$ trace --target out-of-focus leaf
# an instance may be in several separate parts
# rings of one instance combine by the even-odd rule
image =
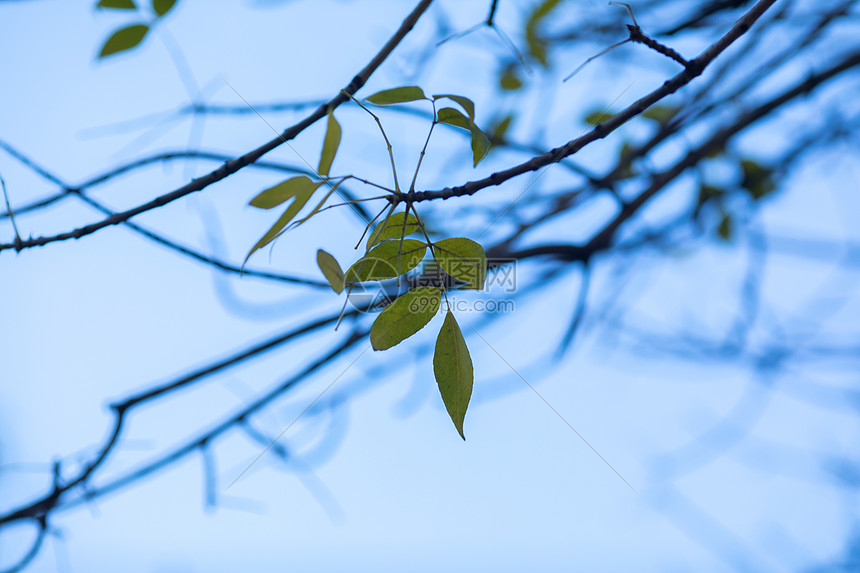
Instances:
[[[243,265],[249,260],[253,253],[271,243],[295,217],[310,199],[314,192],[321,184],[312,182],[311,186],[300,191],[295,194],[291,203],[282,215],[275,223],[252,248],[246,256]]]
[[[379,244],[350,267],[345,274],[345,280],[350,283],[393,278],[406,273],[420,264],[426,253],[427,245],[423,242],[412,239],[404,239],[401,244],[401,240],[387,240]]]
[[[420,227],[417,219],[412,213],[406,214],[402,212],[393,214],[382,223],[374,229],[367,241],[367,249],[371,248],[380,242],[387,239],[398,239],[409,235],[418,231]]]
[[[776,185],[772,177],[772,170],[752,160],[747,159],[741,161],[741,167],[743,175],[741,186],[746,189],[754,200],[760,200],[768,195],[776,189]]]
[[[152,4],[153,10],[158,17],[162,17],[168,13],[172,9],[176,3],[176,0],[152,0]]]
[[[721,239],[727,242],[731,241],[733,232],[733,227],[732,220],[730,214],[724,213],[717,229],[717,233]]]
[[[405,293],[384,309],[376,319],[371,327],[370,338],[374,350],[383,350],[393,347],[422,329],[433,317],[439,309],[441,300],[441,289],[434,287],[417,287]]]
[[[146,36],[149,30],[149,26],[145,24],[135,24],[130,26],[118,29],[110,36],[103,46],[98,57],[103,58],[108,56],[114,54],[129,50],[140,44]]]
[[[674,106],[662,106],[658,105],[656,106],[652,106],[644,111],[641,115],[644,118],[652,120],[662,125],[666,123],[679,112],[679,108]]]
[[[467,238],[449,238],[434,243],[434,252],[436,260],[444,271],[449,275],[468,284],[470,288],[474,288],[479,290],[483,288],[486,276],[487,262],[485,252],[481,245]]]
[[[450,416],[461,437],[465,440],[463,428],[465,416],[472,392],[474,372],[470,355],[461,331],[454,317],[453,313],[449,310],[446,315],[442,328],[438,335],[433,359],[434,373],[443,401]]]
[[[519,90],[523,86],[523,82],[516,73],[515,68],[511,67],[506,67],[501,74],[499,78],[499,84],[502,90],[511,91]]]
[[[100,0],[97,4],[97,8],[121,9],[124,10],[137,10],[134,0]]]
[[[548,67],[547,46],[547,41],[540,34],[540,28],[543,21],[563,0],[546,0],[536,6],[527,19],[526,24],[525,33],[529,56],[530,55],[545,67]]]
[[[491,144],[496,145],[503,141],[509,129],[513,119],[513,114],[509,114],[500,120],[493,122],[490,131],[491,135],[490,140]]]
[[[345,284],[344,274],[339,264],[333,255],[319,248],[317,255],[317,262],[318,266],[333,290],[338,294],[343,291]]]
[[[416,86],[406,86],[404,87],[394,88],[378,92],[368,97],[367,101],[376,105],[388,105],[413,101],[427,99],[422,90]]]
[[[597,110],[592,112],[591,112],[585,116],[584,121],[589,125],[596,125],[604,122],[612,118],[615,114],[610,113],[602,110]]]
[[[330,110],[328,117],[328,122],[319,164],[318,171],[319,175],[324,176],[328,176],[334,159],[340,144],[342,132],[341,127]]]

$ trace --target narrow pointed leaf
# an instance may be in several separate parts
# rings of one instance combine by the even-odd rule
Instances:
[[[333,255],[319,248],[317,255],[317,262],[318,266],[333,290],[338,294],[343,291],[345,284],[344,274],[339,264]]]
[[[327,177],[341,141],[342,129],[331,111],[328,115],[328,122],[319,164],[318,171],[319,175]]]
[[[313,193],[319,185],[317,182],[313,187],[298,193],[290,205],[275,223],[252,248],[244,259],[243,266],[249,259],[253,253],[271,243],[283,230],[305,205],[311,197]]]
[[[475,106],[473,101],[463,96],[446,94],[433,95],[434,99],[448,98],[462,106],[467,113],[469,118],[474,122],[475,114]]]
[[[136,10],[137,8],[133,0],[100,0],[97,5],[97,9],[98,8],[120,9],[125,10]]]
[[[367,241],[367,250],[386,239],[399,239],[414,233],[420,229],[417,218],[412,213],[406,214],[402,212],[400,213],[395,213],[374,229]]]
[[[366,99],[371,103],[378,105],[388,105],[413,101],[427,99],[422,90],[416,86],[407,86],[380,91],[370,96]]]
[[[404,239],[401,244],[400,240],[383,241],[350,267],[344,275],[347,282],[361,282],[393,278],[406,273],[420,264],[426,253],[427,245],[423,242],[411,239]]]
[[[488,153],[490,146],[490,142],[487,136],[478,127],[473,124],[470,130],[471,132],[471,146],[473,154],[473,167],[477,165]]]
[[[481,245],[467,238],[450,238],[434,243],[434,251],[437,262],[447,274],[457,279],[468,283],[471,288],[479,289],[483,288],[486,275],[487,263],[485,252]]]
[[[320,185],[305,176],[299,176],[291,178],[261,192],[250,201],[249,205],[262,209],[270,209],[280,205],[286,201],[303,193],[310,189],[315,189]]]
[[[177,0],[152,0],[152,6],[154,11],[158,17],[162,17],[170,11],[174,6]]]
[[[644,118],[655,121],[660,124],[665,124],[677,114],[680,108],[673,106],[657,106],[653,106],[645,110],[641,115]]]
[[[144,24],[137,24],[122,28],[114,32],[108,39],[103,46],[98,57],[103,58],[107,56],[129,50],[140,44],[146,36],[149,30],[149,26]]]
[[[602,110],[598,110],[592,112],[585,116],[584,121],[589,125],[596,125],[604,122],[612,118],[616,114],[610,113]]]
[[[443,401],[450,416],[461,437],[465,440],[463,428],[464,421],[473,386],[473,365],[464,338],[452,312],[448,310],[444,322],[437,339],[433,361],[434,373]]]
[[[383,350],[393,347],[422,329],[433,317],[439,309],[441,300],[441,289],[434,287],[417,287],[401,296],[383,310],[373,323],[370,332],[370,339],[374,350]]]
[[[294,222],[291,226],[291,228],[296,227],[303,224],[321,210],[326,202],[333,193],[335,193],[338,187],[342,181],[338,181],[337,183],[331,186],[329,190],[323,198],[309,214],[301,219]],[[322,184],[317,184],[320,186]]]

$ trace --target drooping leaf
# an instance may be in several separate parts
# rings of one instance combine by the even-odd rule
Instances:
[[[460,127],[469,130],[471,134],[471,146],[473,153],[473,165],[476,166],[486,155],[489,150],[490,144],[489,140],[486,135],[477,127],[473,121],[454,108],[447,107],[438,110],[437,117],[438,122]]]
[[[249,205],[262,209],[270,209],[280,205],[290,199],[305,192],[309,189],[316,189],[320,184],[311,180],[305,176],[300,176],[291,178],[261,192],[250,201]]]
[[[440,94],[432,96],[434,100],[446,98],[456,102],[465,110],[469,117],[474,123],[475,113],[475,106],[472,100],[463,96],[447,94]]]
[[[400,240],[393,240],[383,241],[351,266],[344,275],[347,282],[361,282],[393,278],[406,273],[420,264],[426,253],[427,245],[423,242],[411,239],[403,239],[402,245]]]
[[[97,4],[97,8],[121,9],[124,10],[137,10],[134,0],[100,0]]]
[[[442,328],[438,335],[433,359],[434,373],[443,401],[450,416],[461,437],[465,440],[463,428],[464,421],[473,386],[473,365],[464,338],[452,312],[448,310]]]
[[[398,298],[383,310],[373,323],[370,332],[370,339],[374,350],[384,350],[392,347],[421,330],[433,317],[438,312],[441,301],[441,289],[434,287],[416,287]]]
[[[328,117],[328,122],[319,164],[318,171],[319,175],[324,176],[328,176],[341,140],[342,131],[339,124],[330,110]]]
[[[540,28],[544,19],[560,4],[562,0],[547,0],[537,5],[527,19],[525,33],[529,54],[546,68],[548,66],[547,49],[547,40],[540,35]]]
[[[321,210],[332,194],[335,193],[342,181],[339,181],[333,185],[327,183],[330,187],[328,191],[325,195],[310,212],[304,217],[292,223],[290,228],[294,228],[303,224]]]
[[[499,84],[502,90],[511,91],[519,90],[523,86],[523,82],[516,73],[515,68],[511,67],[506,67],[501,74],[499,78]]]
[[[271,243],[295,217],[309,200],[321,183],[313,183],[312,186],[296,193],[290,205],[275,223],[252,248],[246,256],[243,265],[249,260],[253,253]]]
[[[376,105],[388,105],[413,101],[427,99],[422,90],[416,86],[407,86],[380,91],[368,97],[367,101]]]
[[[98,57],[103,58],[107,56],[129,50],[140,44],[146,36],[149,30],[149,26],[145,24],[135,24],[130,26],[118,29],[110,36],[103,46]]]
[[[387,239],[398,239],[409,235],[418,231],[420,228],[417,218],[411,213],[407,214],[400,212],[392,215],[374,229],[367,241],[367,250],[380,242]]]
[[[338,294],[343,291],[345,284],[344,274],[339,264],[333,255],[319,248],[317,255],[317,262],[318,266],[333,290]]]
[[[168,13],[174,6],[177,0],[152,0],[152,6],[153,10],[158,17],[162,17]]]
[[[470,287],[479,290],[483,288],[486,275],[487,263],[485,251],[481,245],[467,238],[449,238],[434,243],[434,252],[436,260],[447,274],[470,285]]]
[[[656,122],[662,125],[666,123],[679,112],[679,108],[674,106],[663,106],[657,105],[649,108],[644,111],[641,116]]]
[[[614,117],[614,114],[601,110],[597,110],[590,113],[585,116],[584,121],[589,125],[593,126],[604,122]]]

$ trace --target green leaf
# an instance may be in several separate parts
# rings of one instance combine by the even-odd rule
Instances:
[[[485,251],[481,245],[467,238],[449,238],[434,243],[434,252],[436,260],[445,272],[456,279],[466,282],[472,288],[479,290],[483,288],[486,275],[487,263]]]
[[[452,312],[449,309],[437,339],[433,361],[434,373],[443,401],[450,416],[461,437],[465,440],[463,429],[464,421],[473,386],[473,365],[463,336]]]
[[[333,255],[319,248],[317,255],[317,262],[318,266],[334,291],[339,294],[345,288],[345,281],[343,272],[339,264]]]
[[[137,8],[133,0],[100,0],[97,4],[97,8],[121,9],[124,10],[136,10]]]
[[[334,116],[331,110],[328,115],[328,122],[319,164],[318,171],[319,175],[324,176],[328,176],[341,140],[342,131],[340,126]]]
[[[511,91],[519,90],[523,85],[523,83],[512,67],[507,67],[500,76],[499,83],[502,90]]]
[[[473,153],[473,166],[476,166],[486,155],[489,150],[490,144],[489,140],[486,135],[475,125],[473,121],[454,108],[446,107],[437,111],[437,121],[443,123],[467,129],[471,132],[471,145]]]
[[[313,181],[305,176],[298,176],[289,179],[279,184],[265,190],[261,192],[250,201],[248,205],[262,209],[270,209],[280,205],[286,201],[303,193],[310,189],[314,190],[321,184]]]
[[[423,242],[411,239],[404,239],[401,246],[401,241],[383,241],[350,267],[345,274],[346,282],[361,282],[393,278],[406,273],[420,264],[426,253],[427,245]]]
[[[500,120],[494,122],[490,130],[491,134],[490,140],[493,145],[497,145],[504,140],[506,134],[509,129],[513,119],[513,114],[509,114]]]
[[[743,175],[741,186],[748,191],[751,197],[755,200],[761,199],[768,195],[776,189],[776,185],[772,177],[772,170],[752,160],[747,159],[740,162]]]
[[[252,248],[246,256],[243,265],[247,262],[254,252],[264,247],[270,243],[281,234],[282,230],[290,223],[309,200],[315,191],[320,185],[320,183],[312,183],[312,186],[301,191],[296,194],[293,201],[281,216],[275,223]]]
[[[177,0],[152,0],[152,7],[154,11],[158,17],[162,17],[170,11],[174,6]]]
[[[339,181],[332,186],[329,182],[330,187],[328,192],[325,195],[311,211],[309,214],[293,223],[290,228],[294,228],[303,224],[321,210],[332,194],[335,193],[342,181]]]
[[[373,323],[370,332],[370,339],[374,350],[383,350],[393,347],[422,329],[433,317],[438,312],[441,301],[441,289],[434,287],[416,287],[398,298],[383,310]]]
[[[602,110],[597,110],[599,111],[594,111],[585,116],[584,120],[587,124],[592,125],[596,125],[604,122],[612,118],[615,114],[610,113]]]
[[[471,121],[474,121],[475,115],[475,107],[473,101],[463,96],[446,94],[433,95],[434,100],[445,98],[447,98],[459,104],[467,113]]]
[[[367,249],[371,248],[382,241],[388,239],[398,239],[407,236],[420,230],[420,226],[416,217],[412,213],[407,214],[400,212],[392,215],[381,224],[375,228],[368,239],[367,244]]]
[[[526,25],[525,33],[529,54],[546,68],[548,66],[547,47],[547,43],[546,39],[540,36],[540,28],[543,20],[560,4],[562,0],[546,0],[537,6],[529,16]]]
[[[149,31],[149,26],[144,24],[137,24],[122,28],[114,32],[108,39],[103,46],[98,57],[103,58],[107,56],[129,50],[135,47],[141,43]]]
[[[427,99],[422,90],[416,86],[407,86],[380,91],[368,97],[367,101],[376,105],[388,105],[413,101]]]
[[[656,122],[662,125],[666,123],[674,117],[678,112],[680,108],[673,106],[661,106],[653,106],[645,110],[641,115],[642,117]]]
[[[720,238],[727,242],[731,241],[733,232],[733,227],[731,217],[728,213],[724,213],[717,229],[717,232]]]

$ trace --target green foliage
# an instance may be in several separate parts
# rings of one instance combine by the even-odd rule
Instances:
[[[370,339],[374,350],[383,350],[393,347],[422,329],[433,317],[438,312],[441,301],[441,289],[434,287],[417,287],[399,297],[381,312],[372,325],[370,333]]]
[[[165,16],[174,6],[177,0],[152,0],[152,8],[155,13],[159,18]]]
[[[262,191],[249,202],[249,205],[261,209],[270,209],[279,206],[288,200],[306,193],[308,190],[312,191],[319,187],[319,183],[313,181],[306,176],[297,176]]]
[[[448,310],[443,325],[438,335],[433,359],[434,373],[443,401],[450,416],[461,437],[465,440],[463,428],[464,421],[473,386],[473,365],[462,333],[452,312]]]
[[[386,239],[399,239],[414,233],[420,229],[419,223],[416,217],[410,213],[408,214],[402,212],[393,214],[380,224],[370,235],[367,242],[367,249],[371,248],[380,242]]]
[[[437,113],[437,121],[443,123],[463,128],[469,130],[471,134],[471,145],[473,156],[473,166],[476,166],[486,155],[489,150],[490,145],[489,138],[477,127],[472,119],[465,116],[459,111],[453,108],[447,107],[440,109]]]
[[[717,233],[720,238],[726,242],[730,242],[733,236],[733,224],[731,216],[729,213],[724,213],[719,224],[717,228]]]
[[[515,91],[523,87],[523,83],[517,72],[517,68],[508,65],[502,72],[499,77],[499,85],[502,90],[509,91]]]
[[[102,58],[129,50],[137,46],[143,41],[150,29],[148,25],[144,24],[134,24],[117,30],[110,36],[101,49],[98,57]]]
[[[405,239],[401,241],[389,240],[380,243],[350,267],[345,274],[346,282],[358,282],[375,281],[393,278],[404,274],[416,267],[423,259],[426,253],[427,247],[426,243],[411,239]]]
[[[506,135],[512,123],[514,117],[513,114],[509,114],[497,120],[492,123],[489,131],[491,134],[490,139],[491,145],[495,146],[504,141]]]
[[[367,200],[387,199],[390,203],[385,218],[370,232],[363,255],[344,272],[335,257],[320,248],[317,252],[317,265],[334,293],[350,292],[360,283],[399,279],[422,263],[430,246],[433,259],[427,266],[436,265],[439,282],[433,286],[419,286],[404,293],[382,311],[371,326],[370,339],[375,351],[391,348],[421,330],[439,310],[442,298],[451,284],[442,277],[442,272],[459,282],[464,289],[482,289],[485,281],[487,269],[486,253],[481,245],[467,238],[446,238],[432,242],[413,204],[407,203],[407,196],[400,193],[392,148],[380,119],[354,98],[356,103],[375,118],[387,143],[395,184],[393,190],[356,178],[361,181],[386,190],[391,195]],[[261,209],[270,209],[287,204],[285,211],[248,253],[245,262],[259,249],[269,244],[288,230],[305,222],[319,213],[340,184],[353,175],[331,178],[330,171],[343,135],[341,127],[330,110],[320,156],[316,177],[295,176],[260,192],[250,200],[249,205]],[[434,372],[447,409],[459,433],[463,436],[463,425],[473,383],[473,366],[461,332],[453,314],[449,311],[438,336],[434,358]],[[486,155],[491,142],[475,122],[475,103],[467,97],[453,94],[435,94],[430,100],[418,86],[406,86],[381,91],[366,98],[369,103],[381,106],[424,100],[432,102],[436,112],[427,139],[428,143],[437,122],[469,130],[474,166]],[[309,213],[297,220],[299,214],[315,193],[325,183],[331,188]],[[493,126],[494,137],[501,140],[514,118],[509,114]],[[436,110],[436,101],[450,100],[456,107],[446,107]],[[422,232],[424,241],[405,237]],[[395,213],[395,207],[406,202],[406,210]],[[420,167],[420,160],[413,178],[412,190]]]
[[[97,8],[119,9],[124,10],[137,10],[134,0],[100,0],[97,4]]]
[[[604,110],[596,110],[587,114],[584,118],[584,122],[589,125],[596,125],[604,122],[612,118],[615,114],[608,112]]]
[[[342,134],[341,128],[334,116],[332,112],[329,111],[327,127],[320,159],[319,166],[317,170],[320,176],[328,176],[340,143]]]
[[[427,99],[422,90],[416,86],[408,86],[384,90],[376,93],[366,98],[370,103],[382,106]]]
[[[469,288],[482,289],[486,276],[487,262],[484,248],[474,241],[466,238],[451,238],[435,242],[433,246],[436,261],[447,274],[467,284]]]
[[[745,159],[740,162],[742,174],[742,179],[741,186],[748,191],[751,197],[755,200],[760,200],[768,195],[776,189],[776,185],[773,179],[773,175],[772,170],[750,159]]]
[[[345,287],[345,281],[344,274],[339,264],[333,255],[319,248],[317,255],[317,263],[324,276],[333,290],[339,294]]]
[[[540,34],[541,25],[546,18],[560,5],[563,0],[546,0],[536,6],[526,21],[525,34],[529,55],[546,68],[549,64],[547,50],[547,42]]]
[[[659,105],[654,105],[645,110],[641,115],[642,117],[656,122],[662,125],[666,123],[674,117],[681,108],[675,106]]]

